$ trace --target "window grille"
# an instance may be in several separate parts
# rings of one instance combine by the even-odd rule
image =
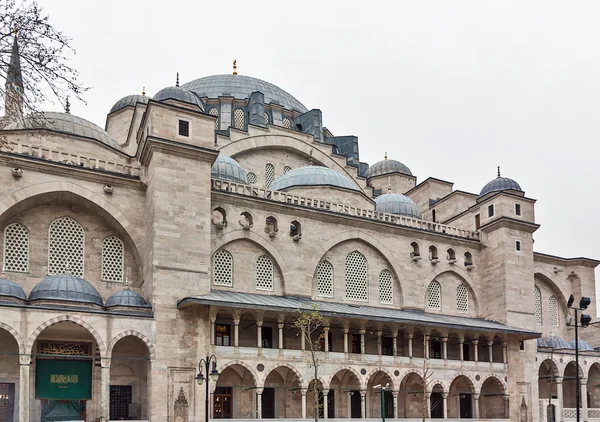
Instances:
[[[64,274],[67,269],[74,275],[80,277],[84,277],[84,231],[81,225],[75,220],[69,217],[62,217],[55,220],[50,224],[49,231],[48,266],[48,274],[53,275]]]
[[[384,269],[379,276],[379,299],[380,303],[385,304],[393,304],[393,287],[392,276],[390,270]]]
[[[555,296],[551,296],[548,301],[549,323],[550,325],[556,327],[559,325],[558,318],[558,304],[557,300]]]
[[[14,223],[7,226],[4,231],[4,257],[3,266],[5,271],[20,272],[28,272],[29,256],[29,237],[28,232],[25,226],[19,223]]]
[[[258,258],[256,265],[256,289],[258,290],[273,291],[273,264],[270,258],[264,255]]]
[[[256,174],[252,172],[248,172],[247,175],[247,177],[248,183],[253,184],[257,182],[257,176]]]
[[[213,285],[232,287],[233,281],[233,257],[229,251],[222,249],[218,249],[213,256]]]
[[[327,261],[322,261],[318,264],[317,271],[317,284],[318,296],[327,297],[333,297],[333,268],[332,264]]]
[[[293,169],[289,166],[285,166],[283,170],[283,172],[284,174],[292,170]]]
[[[275,169],[273,165],[274,164],[268,163],[265,166],[265,186],[268,187],[270,186],[274,179]]]
[[[430,283],[427,289],[427,294],[428,308],[435,310],[441,310],[441,287],[439,283],[435,280]]]
[[[111,236],[104,239],[102,246],[102,281],[119,282],[123,282],[124,264],[124,246],[122,241],[118,238],[114,236]]]
[[[190,123],[187,121],[183,120],[179,120],[179,134],[180,136],[189,137],[189,127]]]
[[[264,124],[267,125],[271,122],[270,121],[269,116],[267,112],[264,112],[263,114]]]
[[[244,123],[245,125],[244,118],[244,110],[242,109],[236,109],[234,113],[234,122],[235,128],[240,129],[244,129]]]
[[[468,292],[467,288],[464,284],[460,284],[456,289],[456,293],[457,311],[460,313],[468,313],[468,304],[469,306]]]
[[[346,300],[366,301],[368,300],[367,279],[367,262],[365,258],[361,253],[355,251],[348,254],[346,260]]]
[[[535,319],[537,323],[537,324],[542,325],[542,309],[541,294],[540,289],[536,286],[534,287],[535,313]]]
[[[215,121],[214,126],[215,130],[218,130],[219,128],[219,121],[218,116],[219,118],[219,112],[218,108],[214,107],[209,110],[209,114],[217,117],[217,119]]]
[[[288,128],[286,129],[291,129],[291,123],[290,119],[286,118],[284,118],[282,123],[283,127]]]

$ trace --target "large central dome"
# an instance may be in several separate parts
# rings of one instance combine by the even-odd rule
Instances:
[[[194,80],[182,85],[182,87],[194,92],[201,97],[207,97],[213,99],[223,96],[231,96],[237,99],[248,99],[252,92],[259,91],[264,94],[266,104],[271,103],[280,105],[289,110],[293,109],[304,113],[309,110],[294,97],[282,89],[268,82],[256,78],[240,75],[224,74],[222,75],[214,75],[201,78]]]

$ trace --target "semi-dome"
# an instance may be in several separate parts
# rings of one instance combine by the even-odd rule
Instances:
[[[105,305],[107,308],[112,307],[119,306],[132,307],[147,308],[151,308],[151,306],[142,296],[135,292],[129,289],[125,289],[116,292],[108,298]]]
[[[4,274],[0,274],[0,297],[10,297],[17,298],[23,300],[27,300],[27,296],[21,287],[12,281],[7,279]]]
[[[198,106],[204,112],[204,104],[197,95],[189,90],[182,87],[176,86],[172,86],[161,89],[153,98],[154,100],[158,101],[175,100]]]
[[[222,96],[229,96],[238,99],[248,99],[251,93],[258,91],[264,94],[264,102],[267,104],[271,103],[279,105],[289,110],[296,110],[304,113],[309,110],[294,97],[279,87],[263,80],[243,75],[224,74],[208,76],[194,80],[182,85],[182,87],[194,92],[202,98],[206,97],[212,99],[216,99]]]
[[[375,199],[376,211],[389,214],[400,215],[418,219],[422,218],[418,208],[414,201],[407,196],[397,193],[388,193],[379,196]]]
[[[391,173],[400,173],[412,176],[412,173],[408,167],[402,163],[396,160],[389,159],[385,158],[385,159],[377,162],[368,168],[365,175],[366,178],[370,178]]]
[[[122,98],[116,102],[110,110],[109,114],[113,113],[126,107],[131,106],[135,106],[138,102],[146,104],[148,103],[149,99],[146,95],[134,94],[132,95],[128,95]]]
[[[306,186],[330,186],[354,190],[359,189],[348,179],[330,168],[318,166],[306,166],[291,170],[274,180],[269,187],[270,190],[283,190],[291,187]]]
[[[522,191],[521,187],[515,180],[505,177],[501,177],[500,171],[500,167],[498,167],[498,176],[493,180],[486,184],[481,191],[479,196],[481,197],[491,192],[510,190]]]
[[[212,166],[211,171],[211,178],[230,181],[237,183],[248,184],[247,175],[246,171],[242,168],[238,162],[232,158],[226,155],[220,154]]]
[[[52,112],[45,112],[34,115],[34,117],[26,117],[20,121],[13,122],[6,126],[3,130],[20,130],[43,129],[77,136],[96,140],[116,150],[123,152],[119,144],[113,139],[102,129],[93,123],[85,119],[68,113]]]
[[[74,302],[104,306],[102,299],[98,292],[90,283],[85,280],[70,274],[63,274],[61,275],[49,275],[33,288],[29,296],[29,301],[38,300],[52,300]]]

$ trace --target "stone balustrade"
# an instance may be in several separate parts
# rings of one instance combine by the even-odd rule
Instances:
[[[3,145],[0,149],[0,151],[10,153],[16,155],[22,155],[36,158],[48,161],[72,165],[90,169],[99,170],[133,176],[139,177],[140,173],[140,167],[124,163],[120,163],[61,151],[54,150],[33,145],[12,141],[8,141],[7,145]]]
[[[433,222],[427,221],[396,215],[378,212],[373,209],[366,209],[317,199],[313,199],[278,191],[273,191],[263,188],[226,181],[213,179],[212,184],[212,190],[230,192],[236,194],[279,202],[319,209],[331,212],[343,214],[369,219],[383,221],[389,223],[412,228],[429,231],[475,240],[479,240],[479,233],[473,231],[465,230]]]

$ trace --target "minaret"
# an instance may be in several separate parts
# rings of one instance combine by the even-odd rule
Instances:
[[[15,29],[15,33],[6,81],[5,88],[5,109],[6,117],[12,121],[22,120],[23,115],[23,97],[24,89],[21,68],[17,32]]]

